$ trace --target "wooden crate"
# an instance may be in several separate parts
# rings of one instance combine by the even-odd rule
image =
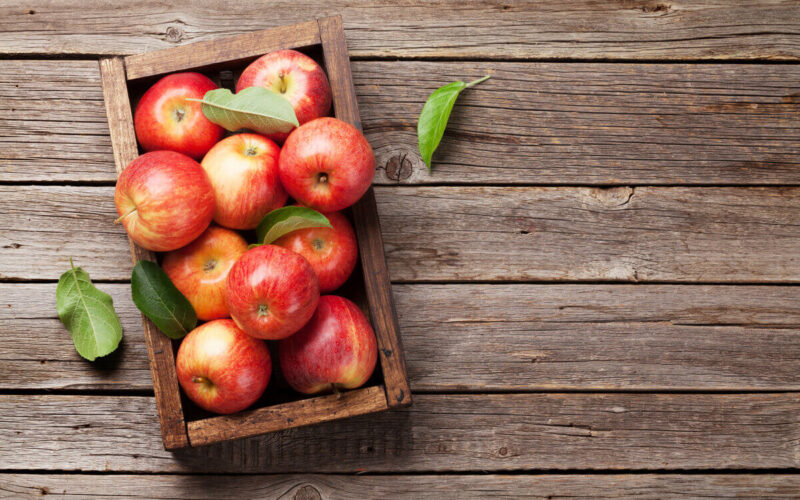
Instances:
[[[386,264],[374,193],[371,188],[349,211],[359,242],[361,272],[355,286],[350,285],[351,292],[361,297],[362,305],[368,310],[377,338],[380,363],[373,378],[364,387],[334,395],[314,397],[295,396],[294,400],[272,404],[262,399],[253,409],[226,416],[206,415],[181,394],[176,374],[175,355],[177,345],[159,331],[147,318],[143,317],[144,329],[164,445],[167,450],[203,445],[410,405],[411,398]],[[144,54],[100,59],[103,90],[118,176],[140,153],[135,136],[131,100],[159,77],[172,72],[193,70],[217,77],[239,71],[256,58],[271,51],[290,48],[304,51],[317,58],[326,70],[332,89],[334,116],[361,129],[359,116],[341,18],[337,16],[235,36],[216,41],[202,42]],[[133,263],[142,259],[156,261],[156,255],[130,242]],[[278,368],[276,363],[266,394],[270,393]]]

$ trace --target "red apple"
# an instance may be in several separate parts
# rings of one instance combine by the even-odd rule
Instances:
[[[369,379],[375,369],[377,358],[377,344],[374,332],[367,318],[355,304],[349,300],[339,296],[327,295],[320,298],[316,312],[310,321],[297,333],[279,342],[279,360],[282,371],[287,381],[295,390],[307,394],[313,394],[334,389],[353,389],[361,386]]]
[[[173,151],[155,151],[140,156],[128,165],[118,179],[115,192],[115,202],[119,219],[132,239],[141,247],[155,251],[169,251],[185,246],[204,232],[212,220],[215,205],[213,189],[205,172],[199,164],[187,156]]]
[[[334,118],[324,117],[309,122],[295,129],[286,141],[281,152],[279,164],[281,182],[289,194],[296,200],[304,205],[322,212],[329,212],[341,210],[357,202],[370,186],[374,176],[375,162],[373,151],[363,134],[350,124]]]
[[[310,264],[299,254],[274,245],[262,245],[247,251],[235,264],[228,275],[225,299],[231,316],[240,328],[253,337],[275,340],[290,336],[302,327],[312,316],[319,299],[319,287],[318,280]]]
[[[236,85],[236,92],[248,87],[255,86],[264,87],[283,95],[292,105],[299,124],[327,115],[331,106],[331,89],[327,78],[322,68],[311,58],[295,50],[278,50],[265,55],[253,62],[243,71]],[[268,136],[277,142],[282,143],[288,135],[287,133],[277,133]]]
[[[171,74],[162,78],[144,94],[137,105],[134,119],[135,131],[139,142],[145,151],[168,150],[179,152],[199,160],[224,135],[224,129],[208,120],[202,112],[202,103],[187,100],[187,98],[202,99],[206,92],[217,88],[213,81],[199,73],[188,72]]]
[[[271,374],[271,360],[268,348],[264,342],[247,335],[230,319],[221,319],[206,323],[196,328],[183,339],[178,350],[176,362],[178,380],[186,395],[201,408],[215,413],[228,414],[243,410],[251,405],[260,398],[268,384]]]
[[[281,207],[286,203],[288,195],[280,183],[278,171],[278,158],[281,150],[274,142],[260,135],[249,133],[243,133],[228,137],[215,145],[204,157],[201,164],[209,177],[215,193],[216,209],[214,220],[220,225],[235,229],[254,229],[266,213]]]
[[[228,311],[224,298],[227,276],[237,259],[247,251],[247,242],[243,237],[234,231],[215,226],[211,226],[197,239],[187,246],[165,254],[162,263],[163,269],[177,288],[191,303],[199,319],[206,321],[229,317]]]
[[[348,278],[356,265],[358,253],[358,246],[356,236],[352,226],[345,216],[338,212],[325,213],[333,228],[323,227],[309,228],[293,231],[273,242],[273,244],[293,251],[303,256],[310,263],[318,278],[321,293],[329,293],[340,287]]]

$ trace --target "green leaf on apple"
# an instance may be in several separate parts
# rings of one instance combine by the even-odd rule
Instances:
[[[453,82],[437,89],[430,95],[424,105],[418,121],[418,148],[423,160],[430,171],[432,157],[442,138],[445,130],[453,107],[458,97],[463,90],[478,84],[488,79],[490,75],[484,77],[468,83],[461,81]]]
[[[208,91],[202,99],[187,99],[202,102],[202,111],[209,120],[231,132],[246,128],[264,134],[270,134],[278,132],[288,132],[299,125],[292,105],[286,98],[275,92],[262,87],[247,87],[234,95],[229,89],[221,88]]]
[[[173,339],[180,339],[192,330],[197,325],[197,316],[190,302],[174,285],[166,273],[154,262],[141,260],[135,265],[131,277],[131,287],[133,301],[139,310],[153,322],[163,334]]]
[[[59,318],[72,335],[73,342],[79,355],[92,362],[98,357],[105,356],[116,350],[122,338],[122,327],[114,307],[111,296],[97,289],[86,272],[80,268],[76,268],[70,258],[71,269],[60,276],[56,291],[57,309]]]
[[[258,244],[269,244],[283,236],[293,231],[306,228],[319,227],[325,227],[332,228],[330,222],[324,215],[317,211],[306,207],[292,206],[286,206],[272,211],[265,215],[259,224],[256,229]]]

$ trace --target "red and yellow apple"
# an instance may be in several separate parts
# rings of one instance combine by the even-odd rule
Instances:
[[[231,316],[238,326],[248,334],[257,338],[275,340],[290,336],[302,327],[312,316],[319,300],[319,287],[318,280],[310,264],[301,255],[275,245],[262,245],[249,250],[235,263],[228,276],[225,299]]]
[[[295,50],[278,50],[265,55],[254,61],[243,71],[236,85],[236,92],[248,87],[255,86],[264,87],[282,95],[289,101],[293,108],[298,121],[301,125],[316,118],[327,115],[331,106],[331,89],[324,71],[313,59]],[[288,133],[276,133],[269,136],[272,140],[281,143],[286,139]]]
[[[203,113],[201,103],[187,100],[187,98],[202,99],[207,91],[218,88],[213,81],[201,74],[192,72],[170,74],[164,77],[146,91],[137,105],[134,120],[135,131],[138,140],[144,151],[167,150],[179,152],[198,160],[224,135],[224,129],[208,120]]]
[[[329,212],[341,210],[357,202],[370,186],[374,176],[375,162],[373,151],[363,134],[350,124],[334,118],[324,117],[309,122],[295,129],[286,140],[280,155],[279,165],[281,182],[288,193],[301,204],[322,212]]]
[[[240,256],[247,252],[247,241],[236,232],[217,226],[211,226],[199,237],[187,246],[165,254],[161,266],[172,282],[193,306],[198,318],[205,321],[229,317],[228,309],[225,303],[225,289],[228,273]]]
[[[218,143],[206,154],[201,163],[209,177],[215,193],[216,207],[214,219],[220,225],[234,229],[252,229],[256,227],[265,214],[284,205],[288,196],[280,182],[278,171],[278,161],[280,149],[274,142],[261,135],[249,133],[243,133],[228,137]]]
[[[290,386],[303,394],[313,394],[341,389],[353,389],[361,386],[369,379],[375,368],[377,360],[377,344],[374,332],[367,318],[355,304],[349,300],[338,296],[328,295],[321,297],[316,311],[310,321],[299,331],[290,337],[279,342],[279,359],[282,372]]]
[[[215,205],[213,189],[205,172],[199,164],[187,156],[180,153],[169,151],[156,151],[142,155],[128,165],[119,177],[115,191],[115,206],[120,217],[116,220],[122,223],[129,235],[140,246],[151,251],[170,251],[187,245],[205,231],[213,217]]]
[[[260,398],[269,382],[271,374],[271,361],[269,351],[264,342],[247,335],[230,319],[221,319],[205,323],[192,331],[182,340],[177,354],[176,365],[179,383],[189,398],[203,409],[220,414],[228,414],[243,410],[251,405]]]
[[[293,251],[301,255],[310,263],[318,278],[321,293],[329,293],[340,287],[348,278],[356,265],[358,254],[358,245],[355,233],[352,226],[345,216],[338,212],[324,213],[333,228],[321,227],[308,228],[292,231],[272,243]]]

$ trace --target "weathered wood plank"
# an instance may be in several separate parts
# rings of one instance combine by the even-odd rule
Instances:
[[[393,287],[413,391],[615,390],[800,390],[800,374],[797,369],[800,356],[800,308],[795,287],[765,286],[598,285],[397,285]],[[139,315],[131,301],[128,284],[102,284],[98,287],[111,294],[123,324],[125,336],[122,349],[108,358],[90,364],[79,357],[55,312],[55,284],[0,284],[0,335],[4,340],[0,354],[0,389],[85,389],[150,390],[152,386]]]
[[[547,498],[566,497],[580,499],[613,498],[657,499],[714,498],[795,498],[800,487],[800,476],[791,474],[760,475],[756,474],[604,474],[600,475],[582,474],[506,475],[483,474],[477,475],[382,475],[360,476],[330,475],[236,475],[230,476],[172,475],[16,474],[0,474],[0,498],[40,497],[44,495],[87,496],[92,498],[135,499],[201,499],[215,500],[233,495],[246,498],[313,499],[347,499],[388,498],[413,500],[430,497],[447,499],[522,498]]]
[[[797,119],[800,66],[785,65],[581,64],[426,62],[355,62],[352,67],[365,131],[377,154],[377,183],[544,184],[800,184],[800,123]],[[80,61],[9,61],[0,61],[0,181],[68,181],[115,182],[113,163],[96,63]],[[477,76],[491,71],[494,78],[464,94],[454,112],[448,132],[436,156],[434,172],[429,175],[417,151],[416,118],[428,93],[445,82]]]
[[[473,2],[419,1],[333,0],[322,4],[308,0],[233,4],[219,0],[200,3],[183,0],[166,4],[153,0],[146,0],[126,4],[125,9],[101,2],[93,2],[90,16],[67,0],[39,0],[23,4],[5,2],[0,10],[0,52],[7,54],[132,54],[338,14],[342,15],[352,53],[360,57],[441,57],[685,59],[767,58],[797,60],[800,56],[800,6],[791,0],[744,2],[625,0],[598,2],[587,0],[563,2],[557,0],[496,2],[487,0]],[[269,15],[254,16],[252,12],[262,12]]]
[[[375,189],[390,275],[393,281],[573,281],[766,282],[800,282],[800,259],[796,258],[800,239],[800,188],[753,188],[619,187],[615,188],[535,187],[380,187]],[[55,279],[64,270],[70,256],[96,279],[128,279],[131,268],[124,229],[114,225],[113,187],[101,186],[0,186],[0,279]]]
[[[153,397],[0,395],[0,468],[9,471],[19,469],[145,472],[324,472],[487,471],[550,469],[663,469],[798,468],[800,459],[797,437],[800,430],[800,400],[796,394],[546,394],[416,395],[414,405],[410,407],[171,454],[162,450]]]
[[[147,345],[154,391],[158,404],[160,427],[162,431],[163,442],[166,449],[182,448],[189,445],[180,397],[172,340],[162,334],[150,319],[142,315],[144,338]],[[119,176],[139,155],[123,60],[119,57],[102,58],[99,62],[101,79],[115,162],[115,170]],[[129,237],[130,258],[134,265],[140,261],[156,261],[156,253],[140,247]]]

